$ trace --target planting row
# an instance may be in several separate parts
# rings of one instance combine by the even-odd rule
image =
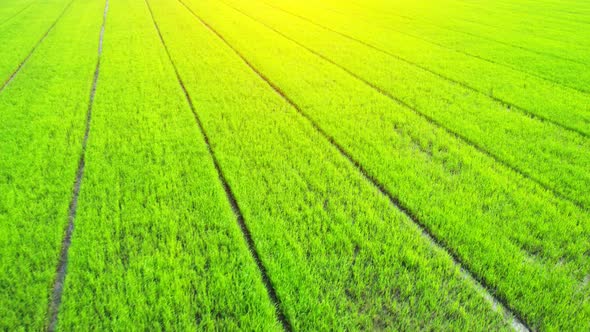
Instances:
[[[372,10],[350,4],[337,4],[330,5],[345,15],[388,30],[404,34],[467,55],[504,66],[552,81],[556,83],[584,91],[590,91],[590,67],[587,60],[590,55],[587,49],[579,50],[575,47],[569,47],[562,45],[550,54],[546,49],[551,50],[552,43],[545,43],[537,45],[536,50],[529,45],[528,38],[512,44],[505,41],[503,37],[507,36],[510,40],[510,35],[522,36],[518,34],[504,31],[498,35],[486,37],[479,35],[479,28],[473,27],[464,30],[443,28],[434,25],[428,20],[416,18],[417,12],[408,17],[392,10]],[[538,24],[545,21],[538,18],[532,21],[532,25]],[[435,3],[433,8],[439,8],[443,4]]]
[[[203,137],[196,123],[151,19],[148,8],[143,0],[120,0],[109,2],[99,79],[95,97],[86,156],[86,164],[80,195],[63,296],[57,324],[59,330],[190,330],[194,329],[249,330],[273,330],[279,327],[272,304],[268,298],[259,272],[249,252],[217,174]]]
[[[98,41],[104,0],[74,2],[42,44],[36,50],[28,62],[14,79],[0,94],[0,205],[0,326],[0,330],[40,330],[45,326],[49,300],[65,228],[68,218],[68,206],[70,202],[80,153],[89,93],[97,58]],[[60,4],[55,12],[64,10]]]
[[[502,31],[502,40],[509,41],[513,37],[522,36],[538,38],[552,41],[567,45],[575,49],[587,49],[588,45],[580,44],[585,41],[585,35],[581,33],[587,24],[576,18],[560,16],[565,12],[576,12],[581,15],[584,10],[588,11],[588,7],[586,2],[578,0],[549,3],[540,1],[514,1],[509,3],[518,7],[516,8],[507,6],[496,0],[493,5],[486,2],[476,2],[436,0],[419,3],[398,2],[394,3],[388,1],[373,0],[362,2],[355,1],[361,8],[372,9],[386,13],[394,13],[414,18],[421,17],[432,23],[451,25],[462,30],[467,30],[468,26],[476,27],[477,34],[485,31],[487,36],[499,37],[498,31]],[[527,46],[531,41],[524,38],[522,45]],[[507,31],[515,33],[506,36]],[[545,43],[539,44],[545,46]]]
[[[580,132],[587,136],[590,132],[590,115],[588,105],[590,105],[590,95],[507,67],[488,62],[400,33],[359,20],[351,16],[321,9],[304,2],[289,2],[281,0],[272,0],[272,7],[288,12],[292,16],[302,18],[314,24],[358,41],[409,64],[476,91],[510,106]]]
[[[590,139],[551,124],[533,119],[517,111],[507,109],[505,105],[458,85],[447,82],[432,74],[354,41],[350,40],[273,8],[253,2],[232,2],[235,9],[267,26],[271,29],[321,57],[335,63],[391,98],[404,104],[434,123],[455,133],[466,141],[555,191],[586,207],[590,207],[590,197],[586,189],[590,184]],[[366,63],[377,64],[367,67]]]
[[[12,20],[16,19],[19,15],[28,9],[32,4],[32,0],[16,0],[0,4],[0,30],[5,25]]]
[[[192,1],[187,5],[205,20],[258,70],[282,91],[318,126],[354,157],[363,167],[417,216],[431,231],[465,262],[468,267],[489,284],[534,327],[574,327],[589,318],[590,308],[584,300],[586,271],[590,263],[587,255],[590,245],[586,240],[590,229],[586,212],[560,199],[466,144],[357,80],[341,69],[309,52],[259,23],[220,3],[203,3]]]
[[[0,45],[2,45],[2,56],[0,56],[0,90],[11,75],[19,66],[31,51],[52,27],[55,22],[65,14],[71,4],[71,0],[48,0],[50,1],[36,2],[32,5],[16,18],[8,21],[0,27]]]
[[[213,33],[200,23],[180,3],[158,0],[149,2],[160,30],[209,140],[213,152],[236,199],[259,255],[278,297],[280,310],[295,330],[317,330],[333,328],[354,329],[388,327],[466,327],[484,329],[505,327],[500,315],[495,313],[470,280],[464,278],[447,254],[424,238],[417,227],[363,177],[361,173],[327,141],[278,94],[254,73]],[[125,313],[129,306],[106,303],[105,307],[112,312]],[[227,310],[220,318],[232,312]]]
[[[355,10],[358,15],[375,19],[390,26],[400,28],[424,29],[423,32],[446,31],[452,37],[464,36],[468,39],[475,37],[474,42],[480,38],[491,45],[502,44],[541,55],[580,62],[584,62],[590,50],[589,45],[582,43],[573,43],[567,38],[573,38],[583,42],[584,35],[579,33],[585,26],[569,21],[558,21],[552,25],[553,16],[558,10],[548,11],[546,5],[539,3],[544,10],[542,17],[536,16],[526,18],[526,29],[519,28],[519,22],[535,7],[529,4],[527,12],[502,11],[497,13],[494,9],[499,9],[498,2],[491,6],[472,6],[471,4],[440,0],[431,1],[420,6],[416,3],[399,3],[395,7],[390,1],[386,4],[372,1],[362,3],[354,2],[339,4],[332,0],[323,0],[319,5],[346,13]],[[579,1],[567,5],[560,3],[561,7],[571,6],[579,10],[583,4]],[[560,38],[550,38],[551,33]],[[498,25],[499,20],[504,24]],[[440,36],[444,39],[448,36]],[[571,27],[567,26],[573,23]]]

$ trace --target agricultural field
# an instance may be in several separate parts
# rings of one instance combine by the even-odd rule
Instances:
[[[184,331],[191,330],[302,331],[413,330],[456,331],[590,331],[590,3],[579,0],[420,0],[2,0],[0,10],[0,331]]]

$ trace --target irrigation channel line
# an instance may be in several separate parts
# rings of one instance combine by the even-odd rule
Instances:
[[[19,15],[27,9],[32,6],[35,1],[32,1],[29,3],[20,10],[12,15],[8,18],[2,22],[0,22],[0,26],[2,26],[4,25]]]
[[[366,42],[315,22],[303,16],[291,12],[261,0],[261,2],[272,8],[281,11],[298,18],[327,31],[337,34],[345,38],[361,44],[374,50],[387,55],[407,64],[425,71],[438,77],[446,81],[453,83],[483,96],[491,99],[503,105],[509,106],[510,108],[518,111],[531,118],[542,122],[546,122],[554,125],[566,130],[574,132],[586,138],[590,138],[590,134],[584,132],[580,130],[558,122],[542,115],[537,114],[527,109],[512,102],[507,101],[501,98],[488,94],[465,83],[443,75],[429,68],[406,59]],[[543,78],[542,79],[566,89],[570,89],[581,92],[570,87],[561,85]],[[585,91],[581,93],[587,94]]]
[[[513,166],[509,164],[496,155],[488,151],[465,136],[446,127],[441,123],[433,118],[421,112],[397,97],[361,77],[353,72],[321,54],[309,48],[303,44],[295,40],[263,22],[260,21],[248,14],[228,4],[222,0],[219,0],[227,6],[283,37],[316,56],[342,70],[354,78],[360,81],[387,98],[408,109],[431,124],[441,129],[458,140],[463,142],[503,166],[516,173],[525,179],[529,180],[552,194],[557,198],[564,200],[574,205],[583,210],[588,210],[582,204],[568,197]]]
[[[440,30],[445,30],[467,35],[480,39],[491,41],[495,43],[523,50],[531,53],[556,59],[558,60],[570,62],[587,66],[587,63],[574,59],[564,57],[556,54],[543,52],[538,50],[517,45],[474,33],[427,22],[423,19],[417,16],[408,16],[394,13],[390,11],[385,11],[386,14],[413,21],[419,24],[425,24]],[[452,48],[442,44],[436,43],[428,39],[397,29],[392,29],[387,26],[378,24],[373,26],[395,31],[399,33],[404,34],[447,49],[462,53],[469,56],[479,57],[475,55]],[[353,4],[361,9],[368,9],[375,13],[379,13],[378,9],[371,7],[366,7],[361,4],[355,2]],[[514,67],[492,61],[494,63],[501,66],[505,66],[515,70],[521,71]],[[342,15],[346,15],[346,13],[329,8],[324,8],[326,9]],[[356,18],[371,25],[374,24],[365,19]],[[483,58],[481,59],[485,61],[491,61],[491,60]]]
[[[34,46],[22,62],[18,66],[16,69],[4,83],[0,87],[0,93],[3,91],[19,72],[33,54],[37,47],[41,44],[58,22],[63,16],[72,4],[73,4],[74,0],[71,0],[61,13],[51,25],[49,28],[41,38]]]
[[[237,221],[245,241],[261,275],[263,283],[267,291],[268,295],[274,306],[277,319],[281,324],[284,330],[289,332],[293,330],[289,321],[283,310],[283,306],[278,296],[267,271],[260,257],[249,229],[245,222],[243,215],[232,190],[211,147],[208,136],[188,91],[166,44],[162,34],[153,14],[152,8],[149,4],[148,0],[145,0],[155,27],[172,66],[173,66],[177,80],[184,93],[187,102],[192,112],[194,118],[203,136],[208,151],[211,156],[220,181],[222,185]]]
[[[344,157],[357,169],[357,171],[383,195],[399,210],[409,218],[420,231],[422,236],[426,238],[430,244],[447,254],[453,261],[454,265],[460,269],[461,276],[473,285],[478,293],[487,300],[495,311],[499,311],[515,330],[520,331],[530,331],[530,330],[518,313],[509,307],[506,300],[494,296],[493,288],[488,285],[484,279],[480,278],[470,271],[462,261],[460,257],[441,240],[435,237],[418,217],[404,204],[396,197],[391,194],[379,181],[369,174],[363,166],[356,160],[332,137],[322,129],[291,99],[276,85],[255,67],[232,45],[218,32],[202,19],[189,7],[181,0],[177,0],[202,24],[220,39],[256,74],[278,95],[283,99],[292,107],[325,139]]]
[[[62,243],[59,260],[57,267],[48,313],[49,320],[48,321],[47,331],[53,332],[56,328],[59,310],[62,298],[64,284],[67,271],[68,255],[69,249],[71,244],[78,204],[78,199],[85,168],[85,157],[91,122],[93,105],[99,76],[103,42],[104,33],[109,5],[109,0],[106,0],[103,15],[103,20],[99,35],[98,56],[89,97],[88,105],[85,122],[85,129],[79,161],[75,179],[72,191],[72,196],[69,207],[68,222]]]

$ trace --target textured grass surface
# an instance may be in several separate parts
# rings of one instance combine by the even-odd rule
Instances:
[[[581,32],[590,24],[590,6],[582,2],[520,1],[469,2],[450,0],[405,1],[167,0],[110,0],[107,10],[103,0],[39,1],[9,0],[0,7],[0,122],[0,330],[265,330],[501,330],[528,327],[535,330],[589,330],[590,213],[590,151],[589,38]],[[55,287],[60,257],[66,258],[64,287]],[[71,246],[62,244],[69,217],[74,217]],[[86,149],[82,149],[86,125],[90,129]],[[81,183],[79,195],[71,190],[76,179]],[[77,178],[80,156],[85,161]],[[106,27],[99,46],[101,23]]]
[[[567,321],[574,326],[579,323],[568,318],[579,313],[583,317],[588,314],[584,293],[580,291],[580,283],[586,274],[589,264],[587,253],[590,248],[587,240],[590,230],[586,212],[570,204],[564,204],[531,182],[508,170],[482,154],[379,94],[341,70],[270,31],[261,25],[223,5],[207,5],[191,1],[194,9],[257,66],[264,75],[279,86],[314,121],[346,149],[411,210],[454,252],[458,253],[474,271],[482,271],[480,277],[493,285],[522,315],[539,327]],[[295,74],[306,80],[291,79]],[[537,306],[528,305],[535,300]]]
[[[143,1],[110,1],[104,39],[106,43],[101,58],[100,77],[94,102],[84,177],[70,256],[64,301],[58,327],[63,330],[119,330],[150,329],[181,330],[215,328],[230,330],[277,330],[273,309],[226,198],[204,141],[178,83]],[[124,86],[119,85],[120,77],[128,77]]]
[[[410,35],[398,32],[396,23],[390,23],[387,27],[358,18],[359,15],[346,15],[302,2],[289,2],[272,0],[269,3],[280,8],[362,41],[412,63],[428,69],[438,74],[476,89],[482,93],[501,100],[564,125],[589,134],[589,115],[590,95],[585,93],[530,74],[449,49]],[[544,63],[544,59],[529,53],[528,62]],[[504,32],[499,36],[510,35],[510,32]],[[521,52],[516,47],[512,52]],[[588,89],[587,84],[581,88]],[[562,32],[563,35],[572,33]],[[587,41],[582,45],[588,45]]]
[[[0,330],[41,330],[45,324],[49,298],[54,278],[64,230],[67,223],[68,206],[81,147],[84,128],[84,121],[96,58],[103,2],[99,0],[72,5],[21,71],[0,95],[0,204],[0,303]]]
[[[71,1],[67,0],[50,0],[32,4],[30,8],[14,19],[9,20],[0,25],[0,43],[2,46],[2,52],[0,58],[0,87],[2,87],[6,81],[19,66],[31,51],[39,42],[51,27],[62,15]]]
[[[270,28],[299,44],[300,48],[307,48],[330,61],[381,91],[393,100],[404,104],[416,113],[460,137],[464,143],[473,145],[491,155],[500,162],[505,163],[528,177],[586,207],[590,205],[590,197],[587,188],[590,184],[590,155],[582,153],[590,148],[590,141],[587,137],[554,124],[531,118],[524,112],[490,98],[486,95],[449,81],[411,63],[371,48],[360,41],[355,41],[272,7],[253,2],[234,2],[237,9],[265,24]]]

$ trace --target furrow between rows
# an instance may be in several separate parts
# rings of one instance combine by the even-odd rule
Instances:
[[[187,102],[193,114],[195,120],[203,137],[208,151],[212,159],[219,178],[238,223],[244,239],[253,258],[257,266],[269,297],[275,307],[277,319],[282,324],[284,331],[292,331],[292,327],[283,311],[283,307],[270,278],[257,250],[250,231],[244,221],[244,218],[234,194],[228,183],[217,158],[211,147],[207,133],[197,112],[180,74],[163,37],[154,16],[148,0],[145,0],[150,12],[151,17],[163,47],[166,51],[169,60],[174,69],[178,82],[185,96]]]
[[[17,67],[9,77],[0,87],[0,92],[1,94],[4,90],[16,76],[27,62],[41,43],[42,43],[53,29],[58,22],[64,15],[70,7],[75,0],[71,0],[61,13],[51,25],[45,33],[33,47],[25,58],[21,61]]]
[[[0,22],[0,26],[1,26],[7,23],[13,19],[18,16],[23,12],[33,5],[34,1],[32,1],[26,5],[20,10],[16,12],[12,15],[2,22]]]
[[[391,52],[367,42],[321,24],[304,16],[291,12],[268,2],[262,1],[265,5],[305,21],[324,30],[331,32],[360,44],[403,62],[409,65],[420,69],[436,76],[448,82],[455,84],[500,103],[509,106],[513,109],[520,112],[529,117],[553,124],[566,130],[574,132],[589,139],[590,135],[585,132],[578,129],[559,122],[539,114],[513,102],[490,94],[480,90],[464,82],[454,79],[427,67],[392,53]],[[586,91],[578,91],[577,89],[561,85],[558,83],[551,81],[554,84],[583,93],[589,93]],[[547,80],[546,78],[538,77],[543,80]]]
[[[395,207],[401,211],[417,225],[422,233],[422,235],[428,239],[432,245],[446,252],[460,269],[464,277],[473,283],[475,287],[481,289],[484,293],[487,300],[491,299],[491,303],[499,307],[501,311],[514,329],[519,330],[530,330],[517,312],[513,311],[505,299],[496,297],[493,288],[488,285],[483,278],[478,277],[468,269],[457,254],[453,250],[448,247],[444,241],[435,237],[413,211],[403,204],[398,198],[394,196],[376,179],[367,172],[365,168],[332,137],[321,128],[290,98],[275,84],[262,73],[218,32],[197,14],[181,0],[178,1],[203,25],[220,39],[254,72],[276,93],[298,112],[302,117],[306,119],[317,132],[328,141],[346,159],[362,174],[365,179],[381,192]]]
[[[509,169],[525,179],[529,180],[545,190],[551,193],[557,198],[562,199],[571,203],[582,209],[587,209],[581,203],[561,193],[553,188],[538,180],[534,177],[510,164],[497,155],[488,150],[464,135],[447,127],[441,122],[419,110],[391,93],[379,87],[375,84],[363,78],[352,71],[320,53],[310,48],[269,25],[255,18],[241,10],[223,1],[220,1],[245,16],[262,25],[295,44],[325,61],[341,69],[351,76],[398,104],[410,110],[433,125],[437,127],[492,159],[499,164]],[[586,137],[588,136],[585,133],[579,133]]]
[[[99,39],[98,55],[91,88],[89,96],[88,106],[85,121],[85,125],[84,136],[82,142],[82,147],[75,179],[72,191],[72,198],[69,206],[68,221],[63,240],[51,296],[51,300],[49,304],[49,321],[47,331],[55,331],[62,298],[63,288],[67,272],[68,254],[72,239],[74,224],[78,207],[78,200],[81,186],[84,174],[86,149],[90,130],[94,100],[99,77],[102,48],[104,34],[109,4],[109,0],[106,0],[103,15],[103,20],[100,32]]]

